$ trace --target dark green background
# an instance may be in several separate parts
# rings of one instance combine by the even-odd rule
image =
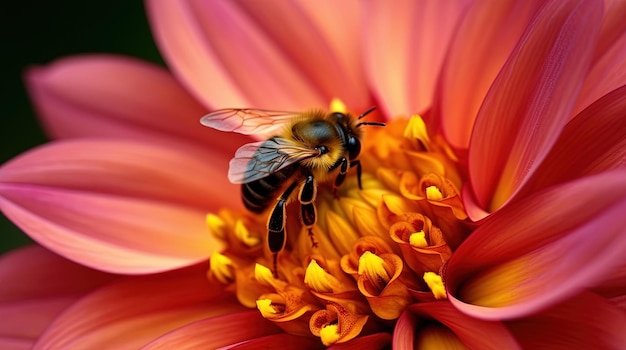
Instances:
[[[40,128],[24,87],[21,76],[24,68],[30,65],[42,65],[64,56],[86,53],[115,53],[138,57],[154,62],[162,63],[149,29],[142,1],[122,1],[104,2],[84,1],[24,1],[6,2],[0,12],[0,32],[2,36],[2,54],[1,58],[2,76],[0,128],[0,163],[4,163],[9,159],[35,146],[47,142],[46,137]],[[0,214],[0,253],[29,242],[28,238],[9,221]]]

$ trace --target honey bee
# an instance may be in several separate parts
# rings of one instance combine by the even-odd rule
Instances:
[[[301,113],[255,109],[243,109],[233,108],[216,110],[202,117],[201,124],[218,130],[267,137],[264,141],[245,144],[236,151],[234,158],[230,161],[228,177],[230,182],[242,185],[241,197],[246,208],[254,213],[261,213],[273,206],[267,222],[267,245],[273,256],[274,275],[277,275],[277,256],[284,248],[286,240],[286,206],[297,188],[297,199],[300,204],[300,221],[307,230],[313,246],[317,246],[312,229],[317,219],[315,203],[317,192],[317,183],[330,182],[334,177],[333,194],[343,184],[349,168],[356,167],[358,186],[362,188],[361,179],[362,168],[358,159],[361,149],[362,125],[385,126],[385,123],[360,121],[376,108],[371,107],[356,118],[349,113],[333,112],[329,113],[319,110]]]

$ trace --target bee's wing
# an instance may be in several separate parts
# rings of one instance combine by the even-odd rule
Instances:
[[[288,121],[298,114],[294,112],[264,110],[260,109],[247,109],[230,108],[228,109],[222,109],[214,111],[202,117],[200,121],[203,125],[222,131],[235,132],[246,135],[256,135],[265,138],[277,135]]]
[[[228,178],[232,183],[239,184],[248,183],[265,177],[301,160],[320,155],[318,150],[302,146],[293,141],[283,138],[275,137],[268,140],[251,143],[244,145],[237,150],[235,156],[230,162]]]

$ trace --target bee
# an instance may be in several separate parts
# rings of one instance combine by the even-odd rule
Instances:
[[[317,219],[315,204],[318,183],[333,181],[333,194],[343,184],[349,169],[356,166],[358,186],[362,188],[361,177],[362,169],[359,157],[363,133],[361,127],[366,125],[385,126],[385,123],[360,121],[375,109],[373,106],[357,117],[346,113],[317,110],[301,113],[241,108],[232,108],[216,110],[202,117],[200,121],[205,126],[224,131],[235,132],[247,135],[266,136],[265,140],[246,144],[239,148],[230,162],[228,177],[230,182],[241,185],[241,197],[246,208],[255,213],[262,213],[273,206],[267,222],[267,245],[273,256],[274,275],[277,276],[277,256],[284,248],[286,241],[286,207],[297,188],[297,199],[300,204],[300,221],[307,230],[313,246],[317,246],[312,229]]]

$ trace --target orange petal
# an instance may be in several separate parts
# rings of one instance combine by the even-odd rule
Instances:
[[[365,65],[375,94],[381,102],[384,112],[389,116],[410,115],[414,113],[421,113],[431,106],[440,68],[445,58],[446,51],[458,21],[467,5],[465,1],[444,2],[440,1],[414,1],[409,0],[392,2],[372,1],[367,3],[362,39],[365,45]]]
[[[314,6],[306,2],[284,2],[272,3],[270,12],[266,5],[253,1],[246,2],[150,1],[147,5],[148,13],[156,39],[166,60],[179,78],[207,105],[217,107],[235,107],[250,106],[277,109],[299,109],[307,107],[326,106],[332,98],[337,97],[353,108],[367,107],[369,98],[360,67],[358,41],[360,12],[356,3],[316,2]]]

